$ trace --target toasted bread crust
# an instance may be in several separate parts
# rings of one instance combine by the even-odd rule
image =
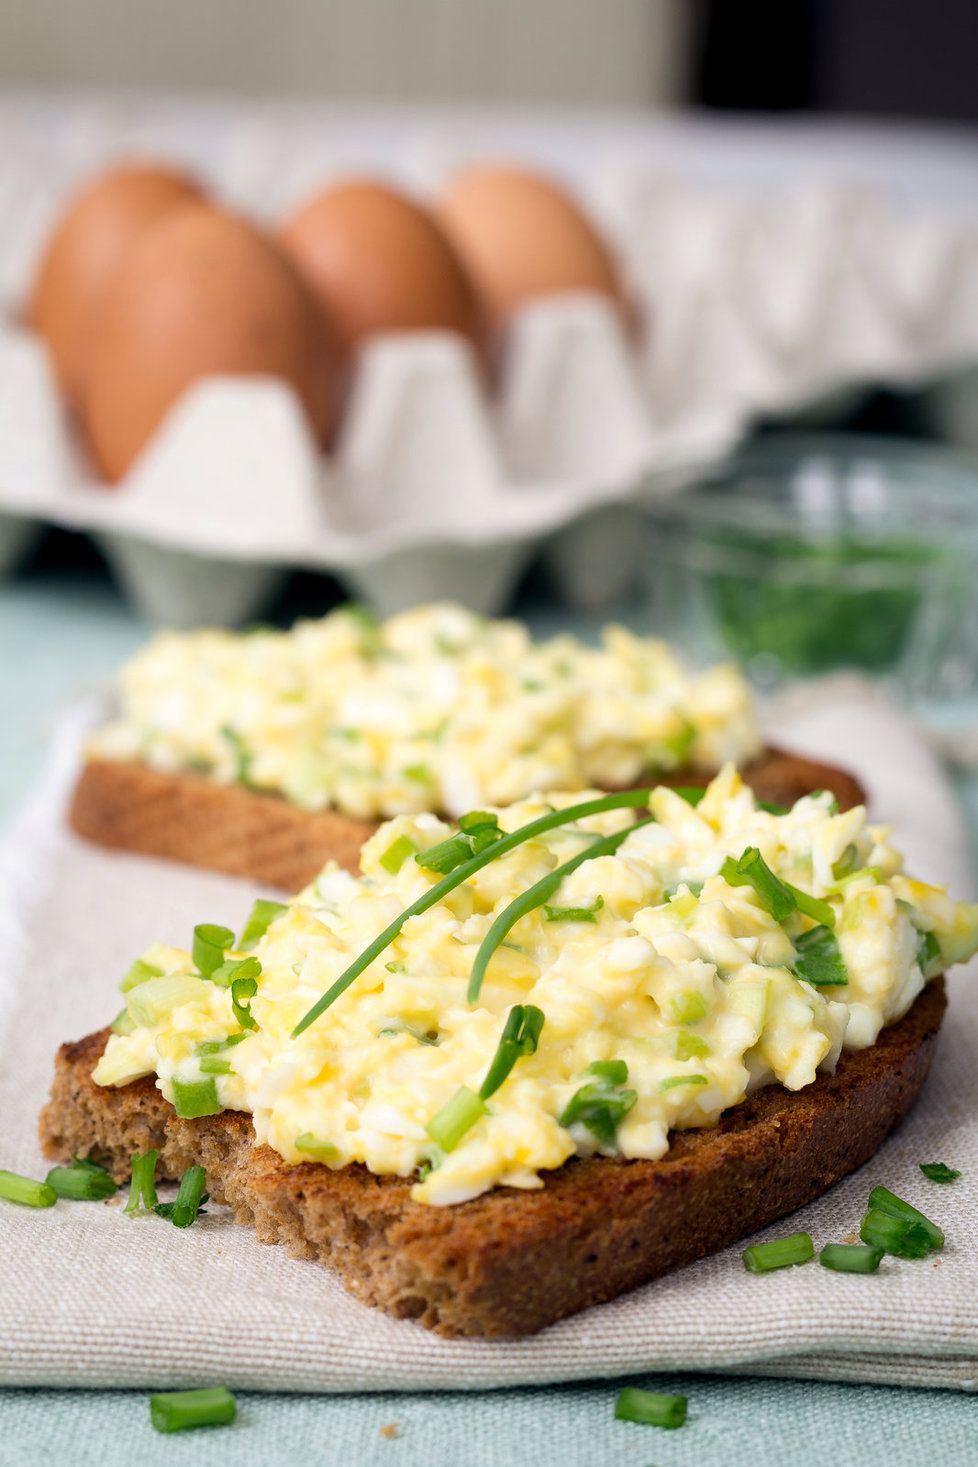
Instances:
[[[445,1336],[523,1336],[718,1250],[810,1201],[869,1159],[908,1110],[924,1082],[945,1005],[943,979],[930,982],[905,1017],[882,1033],[875,1047],[842,1055],[837,1070],[797,1093],[770,1085],[725,1114],[715,1128],[674,1133],[670,1151],[661,1161],[573,1160],[547,1176],[540,1190],[495,1189],[467,1203],[439,1209],[410,1201],[410,1181],[373,1175],[360,1165],[333,1171],[318,1164],[289,1165],[268,1147],[254,1145],[250,1116],[232,1111],[199,1120],[180,1120],[149,1078],[119,1089],[100,1088],[90,1079],[109,1030],[60,1048],[50,1101],[39,1118],[42,1148],[51,1159],[92,1152],[121,1180],[128,1175],[132,1154],[153,1147],[160,1152],[160,1175],[175,1179],[191,1164],[204,1164],[213,1196],[228,1203],[239,1223],[252,1224],[263,1242],[283,1242],[294,1256],[330,1264],[353,1295],[397,1317],[413,1319]]]
[[[330,858],[356,873],[360,848],[378,824],[333,810],[307,812],[276,795],[260,793],[238,785],[225,785],[201,775],[162,773],[143,763],[92,759],[86,763],[75,790],[69,818],[75,832],[94,843],[110,848],[151,855],[251,879],[293,893],[311,881]],[[742,771],[760,798],[786,805],[817,788],[832,789],[844,809],[860,802],[863,794],[857,782],[843,771],[773,749]],[[702,782],[702,777],[687,773],[663,777],[661,781],[681,785]]]

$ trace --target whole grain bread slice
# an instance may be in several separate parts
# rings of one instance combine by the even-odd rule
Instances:
[[[310,882],[330,858],[356,873],[360,847],[378,825],[333,809],[310,813],[276,795],[254,791],[240,785],[224,785],[199,774],[165,774],[143,763],[92,759],[85,764],[75,790],[69,817],[74,832],[103,847],[155,856],[251,879],[293,893]],[[844,809],[862,801],[860,785],[846,772],[772,748],[742,772],[760,798],[785,805],[818,788],[831,789]],[[685,771],[658,780],[678,785],[700,784],[703,777]]]
[[[931,981],[904,1018],[882,1032],[874,1047],[843,1054],[836,1071],[797,1093],[767,1086],[727,1112],[715,1128],[677,1132],[662,1161],[574,1160],[548,1175],[539,1191],[498,1188],[468,1202],[440,1209],[410,1201],[410,1181],[374,1175],[358,1165],[334,1171],[315,1163],[291,1166],[266,1146],[256,1146],[249,1115],[235,1112],[182,1121],[148,1078],[119,1089],[99,1088],[90,1076],[108,1038],[108,1030],[60,1048],[51,1095],[39,1121],[42,1148],[51,1159],[92,1153],[122,1181],[129,1173],[131,1156],[152,1147],[159,1151],[161,1175],[175,1180],[192,1163],[205,1165],[211,1195],[229,1205],[238,1223],[252,1224],[262,1242],[283,1242],[294,1256],[330,1265],[354,1296],[397,1317],[413,1319],[445,1336],[509,1337],[528,1334],[725,1247],[806,1203],[869,1159],[911,1106],[925,1079],[945,1006],[943,979]]]

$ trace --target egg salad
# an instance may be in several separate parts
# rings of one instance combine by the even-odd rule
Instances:
[[[811,794],[782,814],[763,807],[728,764],[704,791],[634,792],[633,807],[574,814],[625,796],[558,795],[464,816],[457,831],[431,814],[402,814],[381,827],[364,847],[359,878],[331,864],[288,905],[259,901],[242,936],[205,924],[195,929],[192,952],[156,945],[141,957],[122,981],[127,1000],[93,1078],[102,1085],[122,1085],[149,1074],[182,1116],[200,1116],[226,1108],[251,1112],[257,1139],[291,1162],[362,1163],[373,1172],[414,1178],[413,1198],[431,1204],[457,1203],[496,1185],[530,1188],[572,1156],[595,1153],[656,1159],[666,1152],[672,1129],[709,1126],[755,1087],[774,1082],[797,1091],[834,1066],[842,1049],[872,1046],[882,1027],[905,1014],[927,979],[978,950],[978,909],[906,875],[885,827],[868,825],[862,807],[840,814],[828,792]]]
[[[300,622],[290,631],[162,633],[128,664],[120,677],[120,717],[94,737],[89,753],[101,758],[141,760],[164,772],[202,771],[217,780],[279,793],[306,810],[334,807],[364,819],[434,809],[455,816],[478,804],[508,805],[538,790],[624,787],[651,773],[686,766],[712,773],[728,760],[741,764],[760,752],[760,741],[747,684],[732,665],[692,673],[662,642],[609,627],[597,649],[567,635],[534,644],[522,623],[485,619],[454,605],[420,607],[381,623],[357,607],[343,607],[320,620]]]

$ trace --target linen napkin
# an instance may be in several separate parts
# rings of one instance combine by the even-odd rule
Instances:
[[[743,1244],[519,1342],[444,1341],[411,1322],[397,1322],[350,1299],[330,1272],[264,1245],[217,1207],[184,1232],[153,1218],[126,1219],[118,1203],[68,1203],[37,1212],[0,1202],[0,1384],[156,1387],[214,1384],[281,1391],[418,1390],[502,1387],[650,1371],[689,1369],[978,1389],[978,1318],[975,1261],[978,1238],[978,1000],[973,975],[962,971],[950,979],[951,1007],[925,1093],[905,1125],[861,1172],[759,1238],[805,1228],[819,1247],[856,1229],[869,1189],[880,1181],[924,1208],[948,1233],[945,1251],[919,1263],[887,1259],[876,1276],[839,1275],[813,1265],[759,1277],[745,1273],[738,1255]],[[250,884],[144,858],[107,853],[78,842],[65,828],[65,803],[78,767],[80,738],[101,710],[91,705],[73,710],[60,725],[46,774],[0,847],[0,1166],[43,1177],[35,1130],[58,1043],[101,1027],[118,1008],[117,982],[134,956],[154,940],[186,942],[194,923],[205,919],[238,929],[257,891]],[[803,692],[771,715],[777,742],[847,765],[866,783],[874,818],[896,824],[912,870],[967,897],[972,885],[965,835],[950,789],[933,757],[903,717],[861,683],[846,681]],[[960,1182],[940,1188],[922,1178],[917,1163],[939,1160],[962,1170]]]

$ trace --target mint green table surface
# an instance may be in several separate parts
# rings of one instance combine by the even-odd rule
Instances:
[[[617,1382],[479,1393],[329,1396],[241,1395],[236,1425],[164,1437],[150,1428],[146,1395],[132,1392],[0,1391],[0,1467],[53,1463],[76,1467],[109,1467],[113,1464],[262,1467],[340,1464],[345,1467],[549,1467],[840,1467],[880,1460],[890,1467],[978,1465],[978,1401],[975,1396],[866,1386],[688,1375],[635,1381],[655,1389],[681,1391],[689,1396],[689,1423],[674,1433],[613,1420]],[[10,814],[40,769],[50,722],[64,703],[100,682],[145,638],[147,629],[125,606],[107,579],[87,570],[26,574],[0,588],[0,823]],[[978,832],[978,794],[970,781],[961,788]],[[0,1268],[17,1265],[4,1255],[0,1215]],[[540,626],[554,619],[538,608],[532,618]],[[390,1424],[398,1429],[393,1440],[380,1432]]]

